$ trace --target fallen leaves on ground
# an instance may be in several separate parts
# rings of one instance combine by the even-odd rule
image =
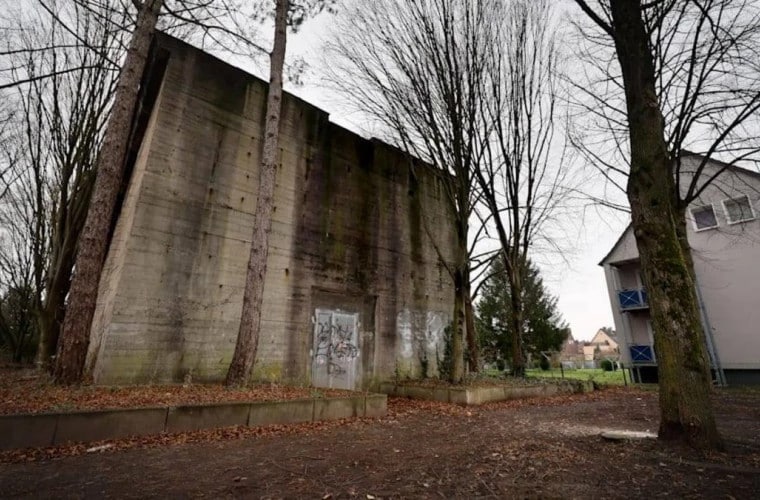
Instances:
[[[349,397],[356,392],[330,389],[288,386],[279,384],[263,384],[245,388],[228,388],[219,384],[154,385],[110,387],[87,385],[64,387],[53,385],[49,378],[32,369],[0,369],[0,414],[14,414],[145,407],[257,401],[277,401],[316,397]]]
[[[507,408],[516,409],[533,406],[555,406],[571,404],[575,402],[599,400],[618,394],[631,394],[621,389],[612,389],[602,392],[596,391],[592,393],[499,402],[476,407],[398,397],[389,397],[388,402],[388,412],[386,417],[347,419],[309,423],[255,427],[237,426],[178,433],[165,433],[149,436],[143,436],[41,448],[33,448],[0,452],[0,463],[31,462],[79,455],[92,452],[99,453],[106,453],[137,448],[149,448],[194,443],[202,443],[319,432],[341,426],[366,426],[378,421],[392,423],[422,414],[432,421],[445,417],[474,418],[481,416],[485,412]],[[124,401],[134,401],[133,397]]]
[[[256,428],[239,427],[111,441],[51,449],[27,450],[0,455],[2,461],[38,462],[0,465],[0,478],[7,496],[134,496],[135,477],[140,476],[142,492],[159,491],[166,497],[361,498],[524,498],[642,498],[654,495],[676,498],[753,498],[760,489],[760,420],[756,415],[760,394],[746,396],[728,391],[715,391],[715,409],[730,449],[724,453],[700,454],[687,447],[655,440],[607,443],[597,435],[565,432],[569,426],[619,428],[643,431],[658,421],[657,393],[620,388],[580,395],[503,402],[474,407],[390,397],[387,417]]]

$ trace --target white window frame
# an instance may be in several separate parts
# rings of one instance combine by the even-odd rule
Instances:
[[[693,225],[695,232],[699,232],[714,229],[719,227],[719,222],[717,212],[713,203],[708,203],[703,205],[692,207],[689,209]],[[712,209],[715,220],[715,225],[700,228],[697,223],[694,211],[703,209],[709,207]]]
[[[754,220],[756,218],[756,214],[751,200],[747,194],[739,196],[722,200],[722,204],[726,219],[728,225],[733,225],[742,223]],[[726,202],[734,202],[743,198],[746,199],[748,205],[750,210],[750,216],[751,217],[735,221],[730,220],[729,216],[729,212],[726,206]]]

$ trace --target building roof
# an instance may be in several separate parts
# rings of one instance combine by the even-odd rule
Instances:
[[[599,329],[589,343],[593,345],[600,345],[609,346],[613,348],[617,348],[618,344],[616,337],[613,331],[612,335],[601,329]]]
[[[760,179],[760,172],[724,162],[711,157],[708,161],[717,165],[727,170],[737,173],[742,174],[746,174]],[[686,150],[682,150],[682,157],[689,156],[695,157],[699,158],[703,160],[707,158],[704,154],[693,152]]]
[[[603,266],[605,262],[615,251],[622,242],[628,231],[632,229],[632,223],[629,223],[624,231],[622,231],[620,235],[612,247],[608,252],[601,260],[598,264],[599,266]]]
[[[728,171],[742,175],[748,175],[755,178],[760,179],[760,172],[741,167],[737,165],[723,162],[714,158],[709,158],[708,161]],[[618,248],[624,240],[629,230],[632,230],[632,224],[629,223],[620,235],[612,247],[597,265],[603,266]],[[705,155],[685,150],[681,154],[682,157],[695,157],[703,160],[707,158]]]

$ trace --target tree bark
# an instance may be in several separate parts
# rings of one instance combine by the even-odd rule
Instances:
[[[508,274],[508,278],[510,285],[510,289],[512,333],[512,341],[511,345],[512,349],[512,361],[511,372],[513,376],[522,377],[526,376],[526,365],[523,342],[524,316],[523,311],[524,307],[522,283],[522,266],[516,265],[509,266],[505,263],[506,268],[511,270]]]
[[[140,81],[144,72],[152,38],[164,0],[144,0],[138,12],[137,22],[120,75],[114,98],[114,103],[97,164],[95,184],[84,227],[79,241],[74,273],[63,327],[59,340],[54,372],[55,382],[61,384],[81,383],[85,360],[89,344],[90,330],[96,304],[99,281],[107,249],[110,226],[124,175],[124,165],[130,134],[133,115],[138,97]]]
[[[683,244],[679,227],[683,213],[679,206],[672,165],[664,138],[664,124],[656,93],[654,65],[639,0],[611,0],[614,39],[624,81],[631,146],[631,167],[627,188],[632,214],[632,222],[648,293],[655,336],[655,350],[658,360],[661,418],[659,437],[665,440],[684,440],[699,448],[718,449],[722,443],[716,427],[710,400],[711,381],[696,298],[688,246]]]
[[[65,317],[65,298],[69,288],[68,278],[65,283],[57,282],[48,288],[44,304],[38,314],[39,340],[35,363],[39,369],[48,370],[51,366],[51,360],[60,337],[61,326]]]
[[[448,375],[449,381],[453,384],[457,384],[461,383],[464,377],[464,343],[466,324],[465,312],[467,299],[465,295],[466,289],[464,285],[464,273],[458,265],[454,272],[454,282],[455,288],[454,309],[453,313],[450,350],[451,358],[450,372]]]
[[[469,277],[466,281],[466,289],[465,294],[466,298],[465,309],[465,314],[467,333],[468,355],[468,368],[471,373],[479,373],[480,369],[479,362],[480,354],[479,343],[475,323],[474,310],[472,302],[471,289],[469,285]]]
[[[59,218],[55,228],[53,240],[55,245],[50,261],[50,266],[47,271],[48,275],[46,281],[44,304],[38,314],[39,333],[40,335],[36,357],[36,364],[39,368],[46,369],[53,368],[50,363],[57,347],[66,310],[65,299],[69,292],[71,284],[71,273],[74,263],[76,239],[81,232],[82,226],[82,221]],[[66,199],[62,197],[60,202],[64,203]]]
[[[286,48],[288,0],[276,0],[275,33],[273,49],[270,55],[270,79],[268,92],[265,131],[257,201],[253,219],[253,232],[245,285],[240,325],[235,349],[226,380],[227,386],[238,386],[248,384],[256,357],[261,325],[262,306],[274,201],[274,195],[279,153],[279,129],[281,113],[282,89],[282,77]]]

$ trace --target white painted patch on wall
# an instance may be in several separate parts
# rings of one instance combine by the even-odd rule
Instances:
[[[412,357],[414,353],[412,323],[412,312],[408,309],[402,309],[397,315],[397,334],[399,338],[399,356],[404,359],[408,359]]]
[[[404,309],[398,312],[396,326],[398,338],[398,355],[401,360],[410,361],[426,360],[430,376],[437,374],[437,362],[443,359],[445,344],[445,328],[450,322],[450,316],[446,313],[438,311],[413,311],[409,309]]]

